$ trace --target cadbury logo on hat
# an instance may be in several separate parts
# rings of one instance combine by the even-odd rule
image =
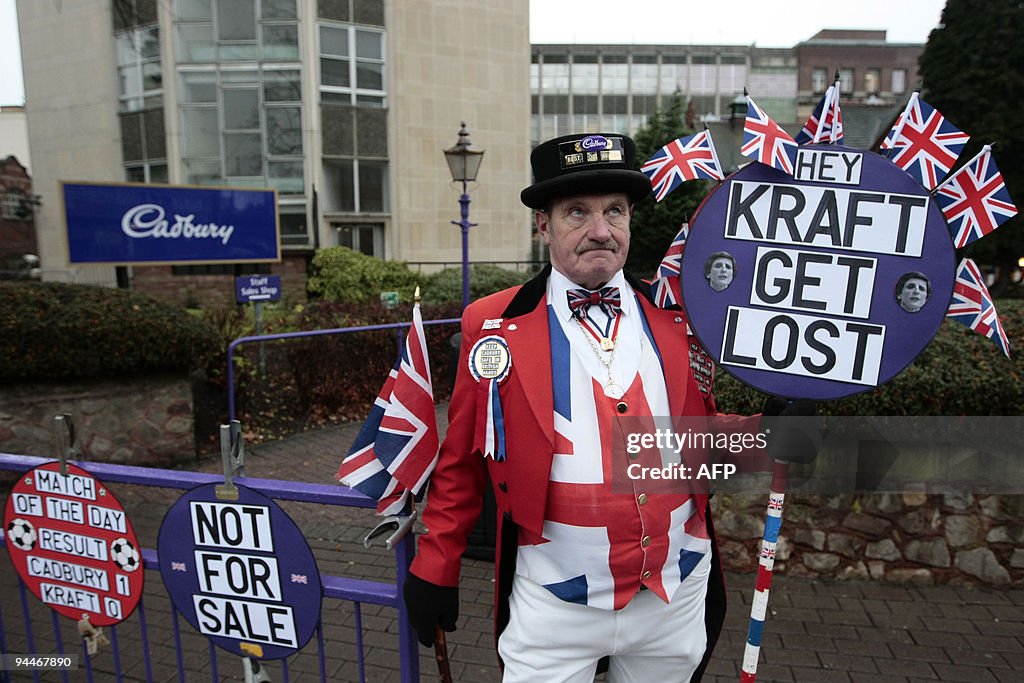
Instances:
[[[581,195],[624,193],[634,203],[651,192],[651,183],[647,176],[632,168],[635,149],[634,141],[626,136],[607,134],[576,134],[553,139],[538,145],[530,155],[535,183],[521,192],[522,202],[533,209],[547,210],[552,200],[561,197]]]

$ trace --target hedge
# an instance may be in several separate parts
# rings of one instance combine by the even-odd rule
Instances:
[[[307,281],[307,291],[311,297],[356,304],[377,301],[381,291],[398,291],[402,302],[411,302],[415,288],[421,281],[421,276],[410,270],[402,261],[385,261],[360,253],[345,247],[337,246],[319,250],[312,259],[310,275]]]
[[[145,295],[95,286],[52,283],[0,282],[0,381],[73,380],[108,377],[121,377],[164,372],[182,372],[205,367],[223,353],[217,333],[209,324],[188,314],[184,309],[165,304]]]
[[[286,347],[288,362],[296,387],[301,410],[335,415],[352,419],[362,419],[375,398],[397,356],[398,340],[407,334],[407,328],[393,330],[317,336],[289,341]],[[410,308],[403,306],[389,311],[378,304],[354,304],[321,301],[312,303],[304,309],[298,322],[300,328],[306,330],[410,322]],[[451,337],[460,330],[457,324],[425,327],[435,401],[447,400],[453,382]],[[424,320],[457,319],[461,314],[460,303],[441,306],[424,305],[421,310]]]
[[[1024,414],[1024,386],[1022,382],[1023,365],[1019,354],[1024,353],[1024,300],[1006,299],[994,302],[1011,346],[1011,360],[1007,358],[992,341],[952,320],[946,320],[933,340],[911,365],[893,380],[878,388],[839,400],[823,402],[819,406],[823,415],[891,416],[914,415],[926,416],[949,415],[1015,416]],[[719,409],[724,412],[747,414],[760,411],[766,395],[741,384],[720,366],[716,373],[715,393]]]

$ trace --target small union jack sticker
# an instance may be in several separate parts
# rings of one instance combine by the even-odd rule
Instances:
[[[308,584],[307,575],[296,574],[292,573],[290,579],[292,583]]]
[[[171,570],[174,571],[187,572],[186,564],[183,562],[171,562]]]

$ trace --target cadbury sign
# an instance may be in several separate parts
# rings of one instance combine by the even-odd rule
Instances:
[[[879,155],[836,145],[803,147],[799,150],[793,177],[761,164],[750,164],[726,180],[708,198],[694,218],[684,254],[682,290],[691,325],[711,355],[742,381],[768,393],[816,399],[837,398],[875,387],[894,377],[924,349],[943,321],[953,288],[954,252],[946,221],[925,190],[913,178]]]
[[[193,188],[158,185],[62,183],[70,263],[144,264],[167,263],[234,263],[280,261],[279,234],[275,190]]]

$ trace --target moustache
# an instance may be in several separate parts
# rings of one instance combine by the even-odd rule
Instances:
[[[576,250],[576,254],[579,255],[589,251],[598,250],[608,250],[616,253],[621,249],[619,244],[614,238],[610,238],[602,242],[588,240],[580,244]]]

